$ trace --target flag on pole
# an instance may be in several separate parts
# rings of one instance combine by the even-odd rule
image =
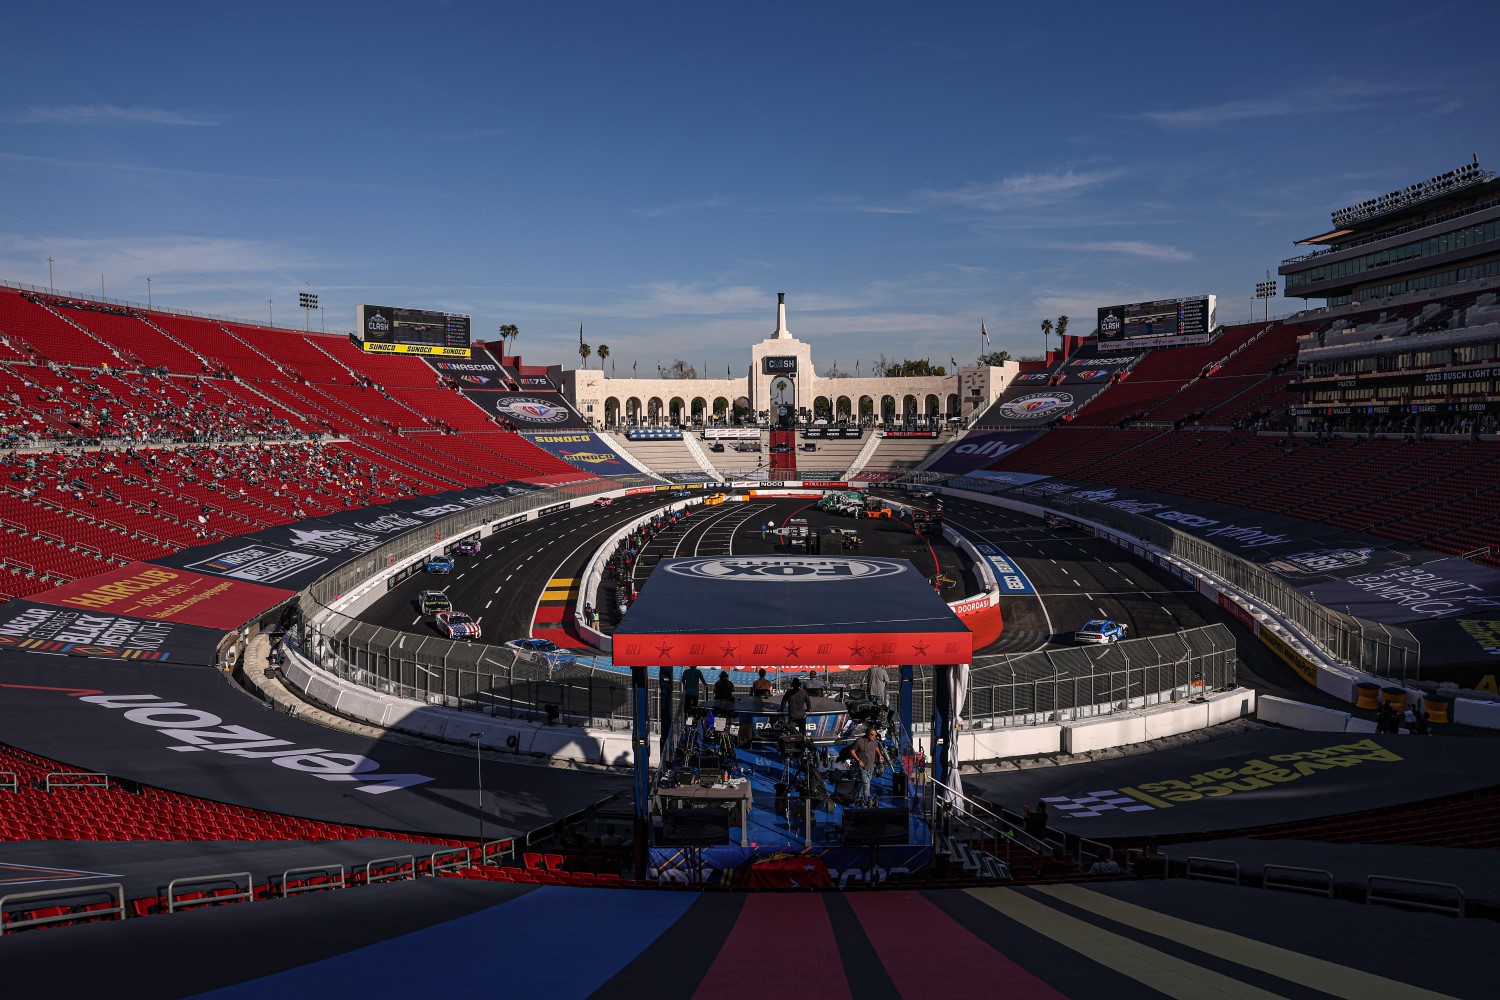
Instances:
[[[981,331],[983,343],[987,350],[990,346],[990,339],[987,332],[984,319],[982,317],[981,324]]]

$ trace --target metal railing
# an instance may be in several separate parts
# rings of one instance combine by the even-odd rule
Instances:
[[[170,881],[166,889],[167,909],[169,913],[186,908],[242,901],[254,901],[255,891],[252,873],[248,871],[179,878]],[[220,885],[228,882],[233,891],[199,894],[191,898],[176,895],[178,887],[184,885]],[[240,889],[240,880],[244,881],[245,888]]]
[[[0,935],[32,927],[102,918],[126,919],[123,883],[108,883],[5,895],[0,898]],[[98,895],[108,896],[108,903],[83,906],[80,910],[76,905],[63,906],[62,903]],[[63,910],[63,912],[8,919],[7,914],[35,914],[46,910]],[[49,902],[54,905],[36,905]]]

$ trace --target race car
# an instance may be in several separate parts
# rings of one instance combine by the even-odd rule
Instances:
[[[481,626],[465,613],[458,611],[450,610],[439,612],[435,615],[435,623],[439,631],[451,639],[461,639],[477,641],[481,638]]]
[[[671,496],[675,498],[686,498],[691,496],[690,492],[686,490],[679,490],[672,493]]]
[[[612,497],[606,496],[601,496],[596,498],[595,498],[593,502],[595,506],[608,506],[613,504],[614,500]]]
[[[1124,624],[1108,619],[1089,620],[1075,632],[1075,642],[1082,644],[1110,644],[1125,638],[1128,626]]]
[[[425,564],[426,573],[439,574],[449,574],[454,567],[454,561],[452,557],[444,555],[429,556]]]
[[[451,610],[451,603],[447,595],[443,591],[428,590],[420,592],[418,600],[422,615],[435,614]]]
[[[554,667],[567,663],[574,662],[574,657],[551,641],[537,638],[524,638],[507,641],[504,645],[516,651],[522,660],[535,664],[543,664]]]
[[[454,548],[454,553],[458,555],[471,556],[479,554],[480,550],[480,542],[476,539],[468,539],[459,542]]]
[[[921,499],[929,499],[935,496],[932,490],[924,488],[912,489],[909,494],[912,498]]]

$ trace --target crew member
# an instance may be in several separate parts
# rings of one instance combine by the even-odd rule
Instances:
[[[874,665],[867,670],[867,691],[870,699],[883,706],[885,702],[888,679],[884,666]]]
[[[704,676],[697,666],[691,666],[684,671],[682,678],[683,688],[683,709],[685,715],[693,710],[699,703]]]
[[[851,748],[851,755],[857,769],[860,783],[860,801],[867,804],[872,798],[871,785],[875,770],[881,758],[878,731],[875,726],[868,726],[862,736],[854,742]]]
[[[822,696],[824,693],[824,685],[823,680],[815,670],[809,670],[808,677],[806,683],[807,691],[810,696]]]
[[[760,668],[756,681],[753,683],[751,691],[753,696],[759,698],[767,698],[772,694],[773,690],[772,682],[767,678],[767,672],[765,668]]]
[[[806,718],[810,707],[810,698],[808,693],[803,687],[800,679],[793,678],[790,689],[783,699],[782,709],[794,731],[799,735],[805,733]]]
[[[722,670],[714,684],[713,690],[714,700],[718,702],[732,702],[735,696],[735,687],[727,672]]]

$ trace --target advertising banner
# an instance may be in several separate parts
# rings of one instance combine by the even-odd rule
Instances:
[[[1035,440],[1041,435],[1041,430],[972,431],[925,470],[950,474],[964,474],[993,463],[997,460]]]
[[[587,429],[588,423],[570,407],[562,397],[554,393],[543,394],[490,391],[475,391],[465,388],[462,393],[472,402],[490,414],[501,418],[523,431],[557,428],[572,428]]]
[[[238,580],[229,580],[181,569],[138,562],[36,594],[35,601],[76,611],[209,627],[231,631],[290,596],[294,591]]]
[[[641,471],[620,457],[595,434],[585,431],[546,432],[528,433],[522,435],[542,449],[574,466],[599,476],[611,476],[635,473]]]
[[[211,628],[126,617],[79,608],[60,608],[17,599],[0,608],[0,649],[178,664],[212,664],[222,632]]]
[[[758,427],[708,427],[703,430],[703,438],[707,440],[724,439],[748,439],[759,440],[761,432]]]
[[[1107,386],[1109,379],[1103,378],[1092,384],[1083,383],[1065,386],[1038,387],[1034,386],[1011,386],[975,424],[980,427],[1032,426],[1043,427],[1075,412]]]

